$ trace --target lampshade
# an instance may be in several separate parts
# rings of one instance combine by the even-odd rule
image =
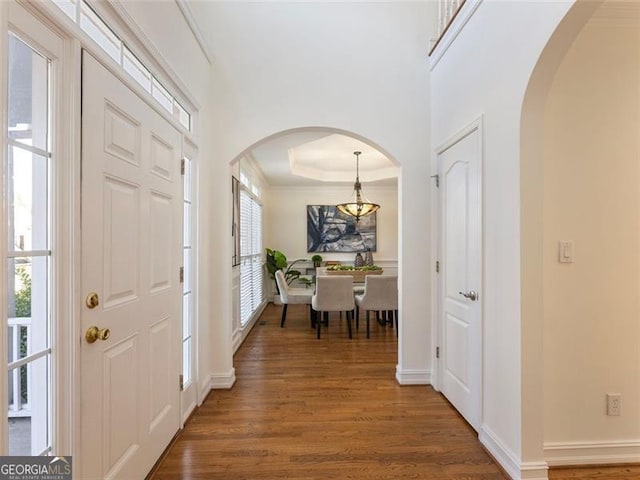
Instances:
[[[336,208],[343,213],[355,217],[357,223],[361,217],[369,215],[377,211],[380,207],[380,205],[372,203],[366,198],[362,192],[362,187],[359,178],[359,156],[361,152],[357,151],[353,153],[356,157],[356,178],[354,188],[353,201],[336,205]]]

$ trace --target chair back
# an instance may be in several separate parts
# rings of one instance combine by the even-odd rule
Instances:
[[[282,270],[277,270],[275,273],[275,277],[276,283],[278,287],[280,298],[282,303],[285,304],[289,303],[288,300],[288,292],[289,286],[287,282],[284,274]]]
[[[326,312],[337,311],[352,311],[355,307],[353,288],[353,277],[340,275],[332,276],[316,276],[316,290],[312,300],[313,310]]]
[[[367,275],[365,278],[365,291],[360,303],[360,308],[368,310],[398,310],[398,297],[397,276]]]

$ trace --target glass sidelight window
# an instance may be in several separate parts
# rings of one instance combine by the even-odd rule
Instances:
[[[51,252],[50,237],[51,215],[51,188],[50,75],[51,61],[17,36],[9,33],[8,43],[7,156],[6,177],[8,249],[7,282],[8,382],[8,455],[45,455],[51,452],[51,402],[52,397],[51,374]]]
[[[193,300],[192,281],[193,271],[193,257],[192,253],[193,249],[192,208],[192,166],[190,158],[183,159],[184,171],[183,179],[184,183],[184,197],[183,206],[184,210],[183,219],[183,290],[182,343],[183,363],[182,380],[183,388],[186,388],[192,380],[193,376],[193,307],[194,309]]]

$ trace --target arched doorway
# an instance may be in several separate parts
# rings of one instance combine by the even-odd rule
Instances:
[[[638,238],[640,159],[639,130],[640,25],[637,5],[608,2],[577,2],[554,33],[540,58],[529,83],[522,110],[521,146],[522,334],[529,346],[523,356],[524,392],[530,391],[540,402],[523,402],[523,442],[541,442],[545,460],[551,465],[639,461],[639,451],[624,440],[640,436],[638,402],[637,352],[640,341],[637,312],[640,268],[635,260],[640,254]],[[607,408],[607,396],[620,393],[632,403],[621,422]]]

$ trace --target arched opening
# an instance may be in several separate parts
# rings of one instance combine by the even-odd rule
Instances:
[[[637,353],[640,342],[638,311],[640,284],[640,144],[637,133],[640,128],[640,49],[640,16],[636,5],[606,2],[577,2],[555,32],[541,56],[529,83],[522,110],[521,151],[522,324],[523,354],[523,414],[523,452],[541,448],[548,465],[637,461],[638,453],[623,442],[640,436],[640,380],[637,375]],[[630,403],[621,423],[607,409],[607,394],[619,394]]]
[[[308,243],[307,206],[333,206],[351,199],[355,177],[355,162],[354,151],[362,151],[360,162],[360,176],[365,196],[382,206],[375,217],[373,258],[375,263],[388,274],[399,274],[399,198],[398,180],[400,162],[380,145],[355,133],[331,127],[303,127],[285,130],[268,136],[252,144],[235,157],[231,163],[232,174],[238,178],[254,177],[255,192],[259,192],[262,219],[262,252],[266,247],[283,252],[289,261],[300,259],[310,261],[311,255],[320,254],[324,261],[330,260],[352,265],[356,253],[362,253],[356,245],[342,249],[327,246],[317,250]],[[240,302],[241,266],[232,270],[233,321],[232,334],[235,351],[251,329],[257,318],[246,319]],[[265,280],[265,302],[278,301],[274,282],[266,275]],[[307,263],[299,264],[306,275]]]

